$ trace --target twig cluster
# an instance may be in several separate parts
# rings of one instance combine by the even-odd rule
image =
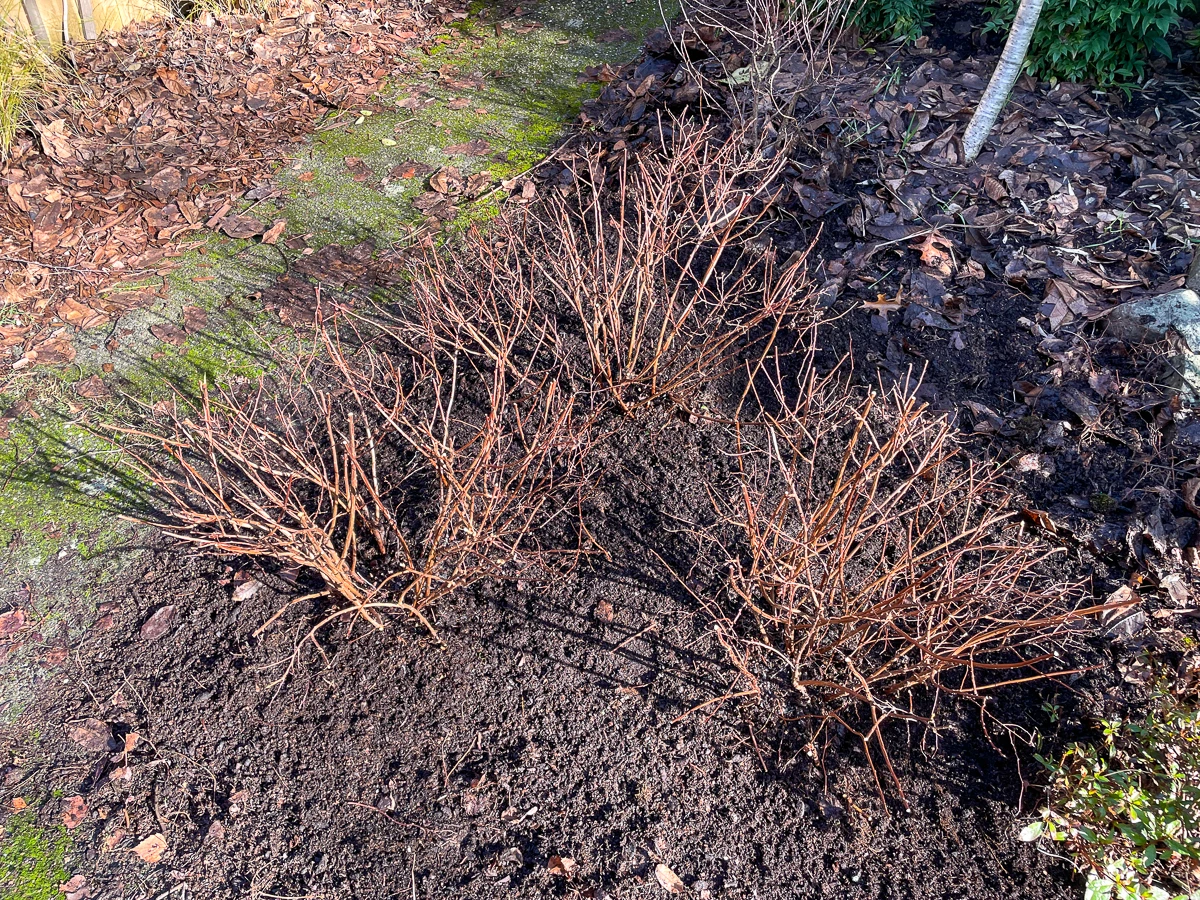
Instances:
[[[716,106],[722,106],[721,95],[732,95],[731,110],[751,132],[761,136],[790,120],[801,90],[826,74],[832,66],[834,46],[861,7],[863,0],[747,0],[733,9],[720,0],[686,0],[681,10],[682,25],[672,31],[676,54],[703,97]],[[730,41],[742,51],[734,57],[741,65],[731,69],[720,55],[709,57],[708,45]]]
[[[430,322],[423,348],[401,347],[388,332],[341,314],[318,324],[312,350],[280,358],[277,373],[248,391],[212,390],[205,384],[195,401],[177,396],[152,431],[121,429],[128,436],[156,439],[158,453],[127,451],[165,499],[166,518],[155,524],[173,536],[221,555],[262,556],[317,571],[330,592],[375,626],[383,625],[379,610],[402,609],[431,627],[422,613],[431,603],[483,578],[517,578],[571,564],[582,550],[578,539],[572,549],[544,546],[540,539],[557,520],[568,534],[587,484],[585,460],[591,433],[551,373],[522,368],[520,380],[509,377],[517,364],[502,356],[500,364],[486,365]]]
[[[1051,551],[1014,532],[996,466],[964,459],[948,421],[925,410],[911,389],[857,395],[835,376],[817,377],[810,366],[788,391],[778,374],[762,379],[769,385],[760,416],[737,426],[738,482],[733,495],[712,497],[721,524],[701,536],[720,547],[732,602],[708,601],[720,639],[753,692],[762,674],[784,671],[798,694],[817,700],[818,716],[834,719],[880,750],[891,769],[879,728],[890,718],[929,723],[938,693],[975,694],[1007,684],[1067,674],[1062,654],[1081,620],[1108,608],[1080,604],[1079,591],[1049,574]]]
[[[436,320],[476,352],[497,362],[501,346],[526,357],[553,356],[594,399],[629,415],[665,399],[683,404],[703,385],[739,367],[744,359],[765,353],[782,332],[804,327],[815,316],[815,295],[806,276],[806,252],[779,262],[773,250],[753,246],[776,201],[782,162],[748,153],[739,135],[720,139],[713,131],[676,124],[662,154],[643,154],[621,163],[611,186],[594,171],[574,172],[573,186],[522,216],[504,216],[452,258],[427,249],[410,270],[411,295],[424,323]]]
[[[158,452],[130,449],[130,456],[162,494],[165,532],[218,554],[268,557],[318,572],[332,595],[377,627],[384,609],[400,609],[422,620],[429,605],[483,578],[523,578],[573,565],[593,542],[581,513],[590,482],[588,452],[603,438],[599,418],[613,407],[628,414],[661,397],[680,398],[764,346],[805,306],[799,258],[778,271],[770,254],[751,257],[735,245],[752,232],[768,207],[755,166],[732,167],[730,155],[701,131],[680,140],[669,159],[640,163],[622,179],[614,198],[600,189],[556,200],[541,217],[503,218],[485,235],[476,233],[453,255],[428,247],[411,258],[404,298],[391,306],[362,310],[325,303],[307,351],[281,355],[271,376],[248,390],[202,388],[197,398],[176,397],[151,428],[121,430],[126,436],[154,440]],[[586,353],[574,352],[563,328],[586,344]]]
[[[592,189],[584,177],[575,178],[576,190],[550,208],[548,226],[539,235],[554,235],[554,252],[544,255],[543,274],[560,301],[559,318],[571,317],[585,340],[593,378],[603,386],[620,410],[629,413],[666,395],[682,401],[704,383],[735,368],[748,356],[771,347],[781,330],[795,328],[815,312],[814,295],[807,280],[804,252],[779,262],[771,250],[755,250],[755,240],[777,197],[782,160],[747,152],[737,134],[719,142],[710,133],[680,127],[666,157],[640,158],[619,168],[615,196]]]
[[[975,694],[1007,684],[1064,674],[1062,655],[1081,619],[1101,611],[1048,573],[1050,551],[1013,531],[996,466],[966,460],[947,421],[924,410],[912,390],[856,393],[834,375],[818,378],[809,358],[790,381],[780,371],[798,362],[779,337],[814,327],[818,308],[800,254],[782,263],[755,242],[774,202],[779,163],[746,153],[744,140],[680,126],[665,155],[643,155],[621,164],[613,190],[591,169],[543,205],[503,217],[450,254],[429,247],[411,256],[402,298],[385,308],[322,307],[307,351],[281,355],[275,374],[247,390],[203,390],[193,401],[178,396],[153,427],[124,431],[157,447],[130,455],[163,495],[167,533],[216,553],[268,557],[316,571],[347,611],[381,627],[386,609],[402,610],[426,623],[428,607],[478,580],[524,578],[566,569],[597,547],[584,519],[596,454],[606,435],[657,402],[686,404],[706,382],[742,369],[742,401],[730,419],[737,478],[732,494],[708,486],[718,524],[692,529],[704,549],[696,565],[715,563],[724,585],[697,593],[750,696],[781,671],[823,721],[838,721],[889,760],[880,729],[891,718],[930,723],[940,694]]]

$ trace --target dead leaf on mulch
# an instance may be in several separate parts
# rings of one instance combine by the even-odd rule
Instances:
[[[1181,493],[1184,504],[1189,510],[1200,517],[1200,504],[1198,504],[1197,495],[1200,490],[1200,478],[1190,478],[1184,482]]]
[[[254,579],[250,579],[239,584],[234,590],[232,594],[232,599],[236,602],[243,602],[252,598],[262,586],[261,582]]]
[[[60,162],[65,162],[73,160],[74,156],[73,140],[65,119],[59,119],[38,127],[38,132],[42,142],[43,150],[47,155]]]
[[[252,216],[244,215],[227,215],[219,221],[218,226],[221,231],[231,238],[240,239],[249,239],[263,233],[266,227],[262,222]]]
[[[59,318],[64,322],[82,330],[92,328],[107,323],[110,317],[105,313],[81,302],[73,297],[68,297],[58,304],[56,311]]]
[[[112,730],[106,723],[94,718],[88,718],[82,722],[68,727],[67,732],[68,739],[85,750],[92,752],[101,752],[113,748]]]
[[[72,48],[72,77],[80,90],[48,92],[41,98],[35,140],[19,139],[5,165],[0,194],[0,229],[13,240],[0,261],[0,297],[11,293],[7,288],[28,277],[32,286],[0,328],[0,345],[43,344],[53,327],[56,311],[67,323],[86,328],[105,320],[76,321],[92,314],[63,303],[70,297],[84,305],[142,267],[161,269],[165,251],[185,233],[202,226],[247,239],[266,230],[247,216],[227,217],[238,200],[264,197],[262,183],[303,136],[313,131],[324,108],[362,109],[406,53],[444,27],[437,16],[418,22],[411,4],[352,0],[284,1],[267,16],[202,17],[193,22],[158,17]],[[0,375],[16,362],[21,367],[64,362],[60,355],[0,355]],[[153,302],[151,294],[133,294],[136,307]]]
[[[182,174],[177,168],[168,166],[159,170],[154,176],[149,179],[148,186],[152,192],[160,199],[165,200],[173,196],[184,188],[184,180]]]
[[[77,795],[67,798],[62,817],[64,826],[69,830],[76,828],[86,819],[89,809],[87,804],[83,797]]]
[[[153,613],[140,628],[140,638],[145,641],[153,641],[161,638],[174,628],[178,620],[178,607],[172,604],[160,608]]]
[[[574,875],[578,867],[576,862],[573,858],[554,855],[549,858],[548,865],[548,872],[553,875],[563,876],[569,878]]]
[[[84,900],[91,896],[91,892],[87,885],[86,877],[81,874],[76,874],[66,881],[59,884],[58,888],[60,892],[64,894],[64,900]]]
[[[127,833],[125,829],[118,827],[111,834],[107,835],[102,843],[102,848],[104,852],[113,852],[117,847],[126,837]]]
[[[596,38],[597,43],[616,43],[631,40],[633,37],[632,33],[622,27],[618,27],[599,34]]]
[[[412,160],[407,160],[392,168],[389,173],[388,178],[393,179],[401,178],[406,180],[421,177],[429,174],[434,170],[431,166],[423,162]]]
[[[144,862],[150,864],[159,863],[168,845],[162,833],[156,833],[144,839],[135,846],[131,851]]]
[[[187,341],[187,332],[172,323],[160,323],[150,327],[149,330],[152,335],[165,343],[175,346],[181,346]]]
[[[655,876],[661,886],[669,893],[674,894],[685,893],[687,890],[686,886],[678,876],[665,864],[659,863],[655,869]]]
[[[14,610],[0,615],[0,639],[11,637],[16,634],[24,628],[26,621],[26,617],[24,611],[20,610]]]

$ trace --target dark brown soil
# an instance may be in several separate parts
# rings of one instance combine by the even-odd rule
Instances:
[[[90,852],[72,870],[87,873],[95,897],[154,896],[180,882],[206,897],[570,896],[576,890],[617,897],[661,893],[652,872],[658,861],[668,864],[699,895],[772,898],[803,895],[887,898],[1071,896],[1072,878],[1062,865],[1014,841],[1023,791],[1015,747],[1001,728],[985,737],[973,705],[955,711],[941,742],[896,728],[889,736],[911,812],[893,800],[886,814],[857,741],[832,742],[819,766],[806,752],[807,727],[765,728],[731,702],[686,713],[730,690],[728,667],[706,621],[644,548],[650,541],[663,550],[671,519],[696,502],[696,465],[713,447],[707,428],[667,424],[621,450],[628,490],[613,493],[613,524],[602,537],[613,556],[556,585],[478,591],[437,611],[444,648],[404,626],[381,632],[331,627],[319,636],[325,659],[310,644],[285,680],[293,647],[319,609],[298,605],[260,640],[252,635],[267,617],[301,589],[276,576],[250,600],[234,603],[228,568],[166,548],[149,552],[110,595],[119,608],[112,628],[88,635],[52,704],[37,780],[86,799],[93,813],[77,833]],[[89,717],[111,724],[115,736],[140,735],[130,755],[85,751],[64,739],[65,726]],[[123,849],[158,831],[170,846],[161,865],[148,867]],[[138,632],[157,608],[178,604],[178,626],[158,640],[141,640]],[[551,856],[572,857],[579,869],[571,881],[547,871]]]

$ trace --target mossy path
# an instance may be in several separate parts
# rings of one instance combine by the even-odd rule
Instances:
[[[0,399],[0,411],[19,405],[20,413],[0,439],[0,611],[21,611],[24,628],[0,642],[0,721],[28,737],[32,723],[23,720],[41,685],[56,678],[67,648],[95,619],[97,589],[121,575],[137,552],[139,532],[118,518],[137,490],[109,466],[114,452],[80,425],[82,385],[95,378],[133,403],[151,401],[175,384],[194,385],[203,377],[219,380],[262,371],[264,347],[290,335],[252,296],[286,269],[291,249],[213,235],[180,255],[171,269],[143,286],[159,297],[154,305],[128,314],[106,332],[77,335],[78,356],[70,370],[34,370]],[[407,74],[377,95],[370,108],[329,117],[244,210],[265,222],[285,220],[284,238],[301,238],[306,249],[368,241],[380,249],[405,241],[424,216],[411,202],[427,189],[428,174],[452,165],[465,177],[485,172],[492,183],[522,174],[543,157],[597,86],[579,78],[587,67],[630,60],[647,32],[662,21],[664,11],[656,0],[548,0],[515,8],[480,3],[412,61]],[[154,325],[182,325],[188,308],[203,310],[202,325],[177,344],[151,334]],[[490,217],[498,207],[495,193],[459,207],[457,225]],[[0,862],[28,858],[29,828],[0,841]],[[0,896],[13,883],[14,873],[0,871]],[[54,837],[46,852],[61,860],[62,850]],[[34,900],[29,884],[20,882],[21,897]]]

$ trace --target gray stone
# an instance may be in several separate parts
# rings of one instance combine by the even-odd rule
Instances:
[[[1122,340],[1133,342],[1150,342],[1163,340],[1172,332],[1185,344],[1174,360],[1178,375],[1177,383],[1188,400],[1195,401],[1200,395],[1200,294],[1190,288],[1182,288],[1151,298],[1144,298],[1120,305],[1110,313],[1107,319],[1108,333]]]

